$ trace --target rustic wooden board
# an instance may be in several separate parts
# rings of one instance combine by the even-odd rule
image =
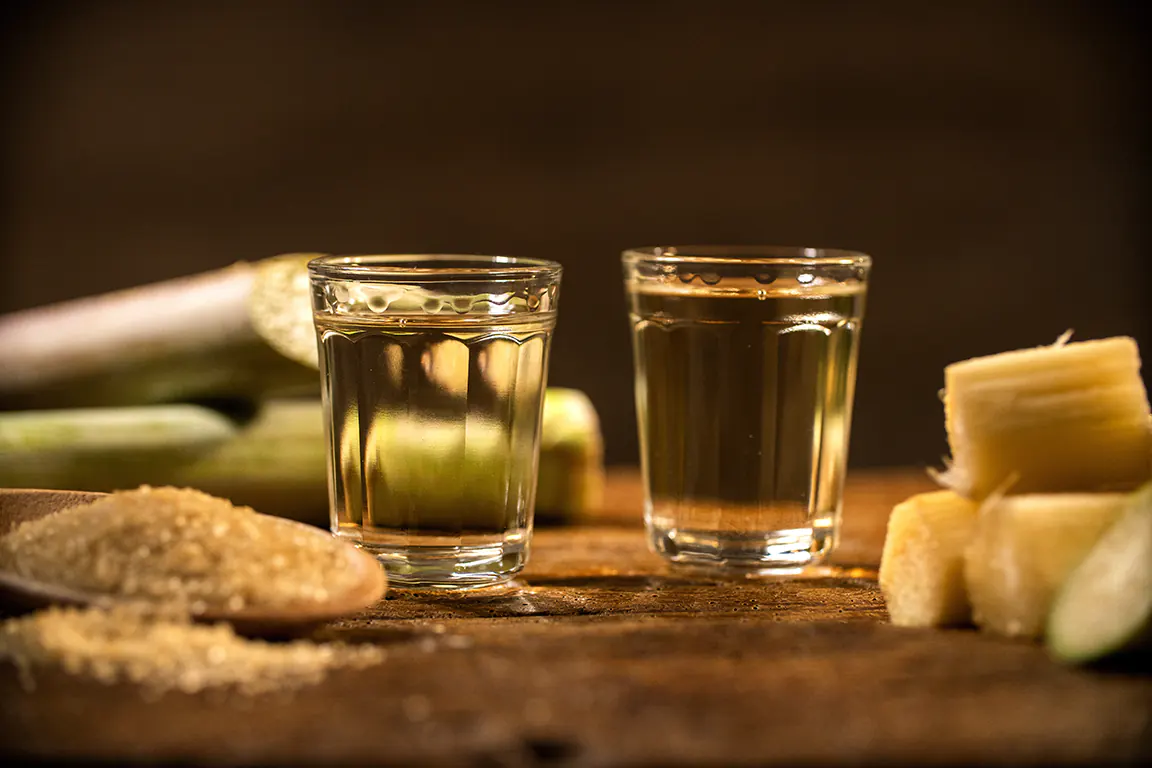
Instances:
[[[845,519],[844,569],[806,579],[728,582],[671,573],[644,548],[635,477],[628,473],[612,477],[606,508],[580,527],[539,531],[533,560],[518,589],[459,597],[429,597],[397,592],[368,614],[325,630],[327,636],[381,644],[389,650],[385,664],[363,672],[338,672],[323,684],[293,695],[249,700],[171,694],[151,704],[129,687],[106,687],[42,673],[35,692],[22,691],[11,668],[0,670],[0,750],[8,757],[227,764],[297,764],[626,765],[784,763],[947,764],[990,763],[1092,764],[1136,761],[1152,747],[1152,679],[1139,673],[1074,670],[1053,664],[1038,647],[966,631],[919,631],[890,627],[872,573],[890,504],[927,485],[921,473],[867,474],[854,478]]]

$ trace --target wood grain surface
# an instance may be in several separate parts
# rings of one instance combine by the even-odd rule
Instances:
[[[851,479],[837,568],[800,579],[723,581],[671,572],[644,547],[638,481],[633,472],[614,473],[604,508],[577,526],[538,530],[531,564],[515,589],[440,598],[396,591],[369,613],[322,630],[322,636],[380,644],[389,652],[384,664],[368,670],[339,672],[313,689],[256,699],[172,694],[148,703],[130,686],[107,687],[54,674],[37,674],[35,691],[22,690],[11,667],[0,668],[0,753],[5,759],[239,765],[465,765],[1002,764],[1138,764],[1150,751],[1152,687],[1146,673],[1071,669],[1054,664],[1039,647],[964,630],[920,631],[890,626],[873,575],[890,505],[929,484],[921,471],[858,474]]]

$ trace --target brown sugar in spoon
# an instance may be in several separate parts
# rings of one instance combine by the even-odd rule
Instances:
[[[238,610],[215,608],[193,615],[195,620],[203,622],[228,622],[240,634],[259,637],[295,636],[306,632],[323,623],[355,615],[380,601],[386,590],[386,578],[383,568],[372,556],[348,543],[344,549],[354,572],[358,577],[351,588],[327,601],[272,607],[248,607]],[[80,606],[98,605],[109,600],[107,596],[89,594],[63,586],[28,578],[0,568],[0,613],[16,613],[43,608],[53,605]],[[61,510],[95,501],[106,494],[88,492],[22,489],[0,489],[0,538],[21,523],[49,515]],[[274,518],[278,524],[295,526],[317,536],[330,538],[331,534],[324,530],[286,519]]]

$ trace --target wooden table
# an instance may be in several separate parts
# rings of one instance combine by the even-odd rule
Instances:
[[[42,674],[34,693],[21,690],[10,667],[0,670],[0,753],[3,757],[195,764],[581,765],[788,764],[1095,764],[1136,761],[1152,748],[1152,677],[1064,668],[1050,661],[1040,647],[963,630],[910,630],[890,626],[873,576],[891,504],[929,485],[921,472],[856,473],[850,483],[838,572],[810,579],[722,583],[672,574],[643,546],[637,477],[625,471],[610,478],[607,505],[577,527],[539,530],[522,588],[497,595],[437,598],[395,593],[367,616],[325,630],[345,640],[375,642],[387,648],[387,661],[367,671],[337,673],[315,688],[248,701],[171,694],[150,704],[135,691]]]

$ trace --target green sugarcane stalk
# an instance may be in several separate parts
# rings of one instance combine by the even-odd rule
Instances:
[[[194,488],[270,514],[320,525],[328,525],[327,465],[320,404],[314,399],[283,399],[265,401],[254,416],[238,429],[234,437],[213,449],[175,467],[166,484]]]
[[[171,405],[0,413],[0,487],[27,487],[69,490],[110,491],[137,487],[142,484],[193,487],[272,514],[317,523],[327,520],[326,462],[320,406],[316,400],[267,400],[250,419],[240,422],[202,405]]]
[[[251,418],[240,422],[201,405],[172,405],[0,413],[0,486],[106,491],[135,487],[141,484],[190,486],[260,511],[325,526],[328,519],[327,466],[321,404],[315,399],[264,401]],[[545,398],[536,507],[539,520],[554,523],[572,519],[599,504],[604,474],[602,440],[595,410],[582,391],[548,388]],[[480,515],[502,491],[489,475],[502,464],[505,440],[476,441],[453,462],[428,454],[429,432],[394,430],[395,437],[381,450],[397,458],[384,467],[393,473],[391,480],[435,506],[437,500],[466,500],[466,506]]]
[[[603,436],[596,410],[588,396],[580,390],[564,388],[549,388],[545,390],[536,500],[537,519],[542,522],[565,522],[577,518],[583,513],[599,507],[603,500],[605,473]]]
[[[190,405],[176,405],[0,413],[0,487],[15,487],[107,491],[168,478],[176,467],[189,465],[234,439],[240,430],[232,420],[209,408]]]
[[[255,398],[288,393],[315,393],[319,390],[306,265],[313,254],[293,254],[252,262],[241,262],[220,270],[0,316],[0,408],[6,410],[148,404],[202,399]]]

